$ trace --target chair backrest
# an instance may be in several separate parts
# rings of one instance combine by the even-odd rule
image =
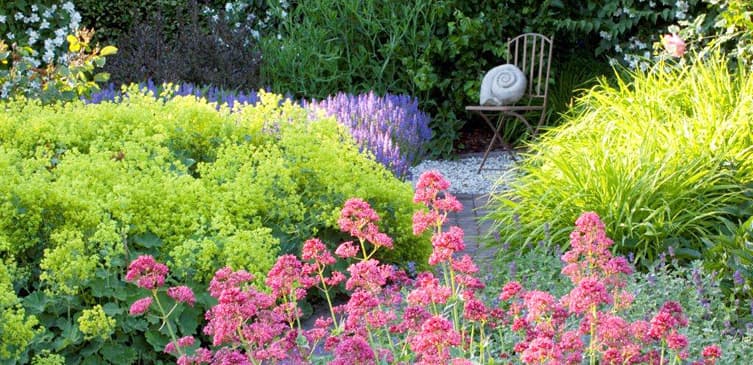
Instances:
[[[527,91],[527,95],[532,98],[543,98],[545,103],[547,97],[553,45],[553,39],[537,33],[526,33],[517,36],[508,41],[507,63],[516,65],[526,76],[528,84]]]

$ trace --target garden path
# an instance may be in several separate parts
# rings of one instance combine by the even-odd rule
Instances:
[[[491,228],[491,222],[482,222],[481,219],[490,209],[486,206],[490,197],[486,194],[457,194],[456,196],[463,206],[463,211],[449,213],[445,223],[446,227],[453,226],[459,226],[464,232],[465,250],[460,252],[460,254],[468,254],[474,261],[480,269],[479,278],[485,277],[487,273],[491,273],[493,258],[496,251],[492,248],[483,247],[482,240]]]

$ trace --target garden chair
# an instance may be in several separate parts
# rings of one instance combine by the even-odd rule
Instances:
[[[523,97],[518,101],[510,105],[491,106],[479,105],[467,106],[465,110],[479,114],[486,123],[492,130],[494,134],[484,156],[478,171],[480,173],[496,140],[509,152],[512,159],[516,161],[514,148],[504,140],[501,133],[504,129],[507,121],[518,121],[524,124],[533,139],[536,135],[546,116],[547,97],[553,44],[553,39],[537,33],[525,33],[508,40],[507,47],[507,63],[514,65],[522,71],[526,78],[527,84]],[[539,116],[538,123],[533,126],[526,117],[532,113]]]

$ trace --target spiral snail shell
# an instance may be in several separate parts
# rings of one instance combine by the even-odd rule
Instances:
[[[525,92],[527,84],[526,78],[522,71],[512,64],[505,64],[493,68],[487,72],[482,81],[480,96],[480,105],[493,106],[513,104],[522,98]]]

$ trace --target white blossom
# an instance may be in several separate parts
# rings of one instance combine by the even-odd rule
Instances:
[[[39,27],[41,29],[45,29],[49,28],[50,24],[46,19],[44,20],[43,20]]]
[[[72,14],[75,12],[75,7],[73,3],[69,1],[62,5],[62,8]]]
[[[14,15],[14,19],[17,20],[21,20],[25,18],[24,14],[19,12]]]
[[[5,23],[6,21],[6,16],[4,15],[0,15],[0,23]]]

